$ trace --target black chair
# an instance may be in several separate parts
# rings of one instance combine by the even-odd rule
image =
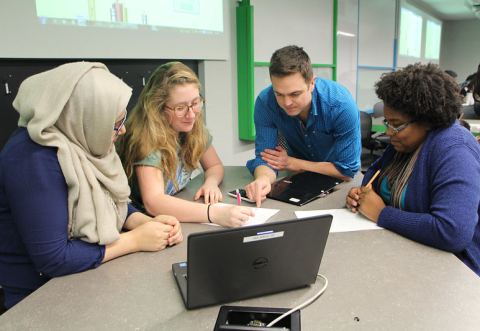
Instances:
[[[388,136],[383,132],[376,132],[372,137],[381,144],[382,148],[385,148],[390,142],[390,137]],[[374,116],[372,117],[376,118],[383,117],[384,115],[384,105],[383,100],[379,102],[375,103],[373,107]]]
[[[369,153],[362,152],[361,157],[361,167],[360,169],[363,174],[367,171],[371,164],[378,159],[380,155],[372,153],[377,150],[382,149],[381,143],[372,138],[372,119],[371,115],[365,112],[360,111],[361,137],[362,149],[366,149],[370,151]]]

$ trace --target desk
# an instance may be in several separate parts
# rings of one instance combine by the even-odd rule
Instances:
[[[329,286],[324,294],[313,304],[301,311],[302,330],[477,330],[480,323],[480,279],[452,254],[419,244],[386,230],[331,233],[319,271],[329,279]],[[54,330],[212,330],[220,305],[186,311],[171,272],[171,264],[186,260],[187,249],[186,238],[184,243],[157,253],[137,253],[118,258],[86,272],[53,279],[9,311],[0,317],[0,330],[21,330],[25,329]],[[342,207],[346,193],[353,184],[358,185],[362,179],[359,174],[349,183],[342,183],[333,194],[300,207],[268,200],[262,206],[282,209],[271,221],[294,217],[292,211]],[[234,305],[253,306],[291,307],[304,301],[316,293],[323,283],[319,281],[311,287],[230,303]],[[252,178],[244,167],[226,167],[226,180],[221,186],[225,202],[235,203],[235,199],[226,196],[228,190],[245,186]],[[203,182],[203,175],[199,175],[178,195],[184,198],[193,199],[194,194]],[[184,236],[194,232],[217,229],[199,224],[182,224]]]
[[[383,117],[379,117],[377,118],[373,118],[372,121],[372,131],[375,132],[386,132],[386,128],[384,124],[382,122],[384,118]],[[474,136],[478,136],[480,133],[480,119],[465,119],[471,126],[471,130],[470,130]]]

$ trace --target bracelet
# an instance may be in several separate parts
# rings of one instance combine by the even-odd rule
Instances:
[[[212,221],[210,219],[209,213],[209,209],[211,205],[210,202],[207,207],[207,218],[210,223],[212,223]]]

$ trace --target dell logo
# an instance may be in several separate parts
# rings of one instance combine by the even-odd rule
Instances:
[[[266,258],[262,257],[255,259],[252,266],[256,269],[260,269],[264,267],[268,264],[268,260]]]

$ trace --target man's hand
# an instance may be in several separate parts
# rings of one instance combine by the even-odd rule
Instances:
[[[293,162],[292,162],[294,158],[288,156],[287,151],[280,146],[276,146],[274,150],[270,149],[266,149],[259,154],[262,156],[262,160],[266,162],[269,166],[278,171],[285,170],[291,170],[295,171],[299,169],[293,169],[292,166]]]
[[[245,188],[247,196],[250,200],[255,200],[256,202],[257,207],[261,207],[261,202],[266,199],[266,195],[271,191],[271,187],[270,180],[266,177],[263,176],[258,178],[254,181],[248,185]]]

